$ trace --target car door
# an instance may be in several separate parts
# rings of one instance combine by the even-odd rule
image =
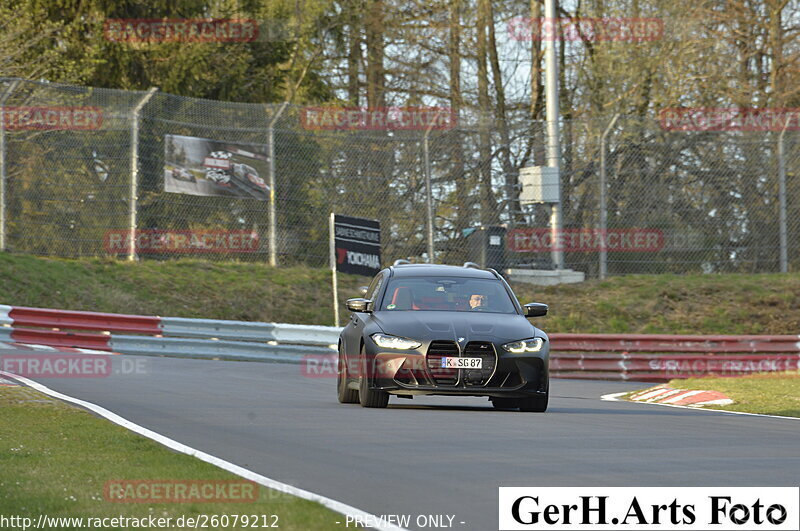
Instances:
[[[352,312],[348,323],[345,328],[345,332],[343,335],[344,345],[343,345],[345,356],[353,362],[358,362],[357,357],[360,352],[360,346],[364,328],[366,321],[371,318],[371,314],[363,312]],[[374,302],[379,294],[385,279],[386,273],[382,272],[376,275],[370,285],[364,297]]]

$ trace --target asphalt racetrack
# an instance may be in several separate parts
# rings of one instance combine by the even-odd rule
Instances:
[[[127,362],[128,367],[106,378],[33,379],[62,393],[98,404],[134,422],[183,443],[275,479],[343,502],[376,515],[399,514],[422,515],[454,515],[453,528],[485,531],[498,528],[498,486],[791,486],[800,478],[800,422],[599,400],[604,394],[642,388],[648,384],[552,380],[551,407],[546,414],[494,411],[486,399],[437,397],[408,399],[391,398],[388,410],[375,410],[336,402],[335,378],[304,377],[300,365],[114,356],[114,369]],[[139,366],[135,371],[129,366],[136,359]]]

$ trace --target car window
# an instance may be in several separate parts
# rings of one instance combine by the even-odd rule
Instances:
[[[368,288],[367,292],[364,296],[365,298],[373,301],[375,300],[375,296],[379,291],[383,281],[385,275],[379,273],[373,280]]]
[[[405,310],[485,312],[517,314],[517,310],[503,284],[496,280],[454,277],[409,277],[405,278],[392,278],[389,282],[380,310],[393,311],[401,311]]]

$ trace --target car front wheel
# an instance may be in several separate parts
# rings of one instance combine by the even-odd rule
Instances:
[[[491,401],[492,405],[495,409],[517,409],[518,407],[517,400],[512,398],[491,397]]]
[[[549,398],[549,390],[545,395],[518,399],[518,406],[521,412],[544,412],[547,410]]]
[[[359,380],[359,401],[362,407],[371,408],[386,408],[388,404],[389,396],[387,392],[369,389],[368,380],[368,364],[364,347],[362,346],[360,357],[361,359],[361,372]]]

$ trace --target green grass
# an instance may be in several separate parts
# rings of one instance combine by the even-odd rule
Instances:
[[[272,267],[256,263],[227,263],[190,260],[130,262],[100,259],[64,260],[0,253],[0,304],[169,316],[286,322],[305,324],[333,324],[329,270],[303,267]],[[549,332],[591,332],[698,334],[785,334],[800,329],[800,274],[663,275],[615,277],[605,281],[590,281],[579,284],[546,287],[518,284],[513,286],[521,302],[544,302],[550,305],[550,315],[534,322]],[[339,275],[340,301],[358,295],[357,288],[369,282],[367,277]],[[342,306],[339,313],[346,317],[347,310]]]
[[[103,486],[109,481],[144,479],[162,480],[199,480],[208,481],[241,479],[234,475],[189,456],[172,452],[152,441],[81,410],[24,387],[0,387],[0,499],[0,515],[18,515],[37,519],[40,514],[65,517],[145,517],[152,515],[159,517],[236,514],[277,515],[280,529],[300,530],[317,529],[341,529],[342,516],[319,505],[258,486],[259,494],[257,501],[241,503],[219,502],[203,503],[122,503],[106,501]],[[69,525],[58,529],[73,529]]]
[[[29,256],[0,253],[0,304],[178,317],[193,317],[314,324],[333,324],[330,270],[299,267],[274,268],[256,263],[218,263],[188,260],[160,262],[154,261],[131,262],[99,259],[73,260],[48,259]],[[357,287],[368,282],[365,277],[339,275],[340,298],[357,296]]]
[[[765,373],[733,378],[717,378],[713,377],[678,380],[672,380],[669,384],[672,388],[692,390],[712,390],[721,392],[733,400],[734,404],[723,406],[707,406],[711,409],[717,409],[783,416],[800,417],[800,372],[788,372],[786,373]]]
[[[537,301],[550,304],[550,317],[535,321],[550,332],[705,334],[788,334],[800,330],[800,273],[785,274],[667,275],[641,275],[614,277],[605,281],[591,281],[579,284],[535,288],[531,286],[515,285],[515,290],[521,302]]]

